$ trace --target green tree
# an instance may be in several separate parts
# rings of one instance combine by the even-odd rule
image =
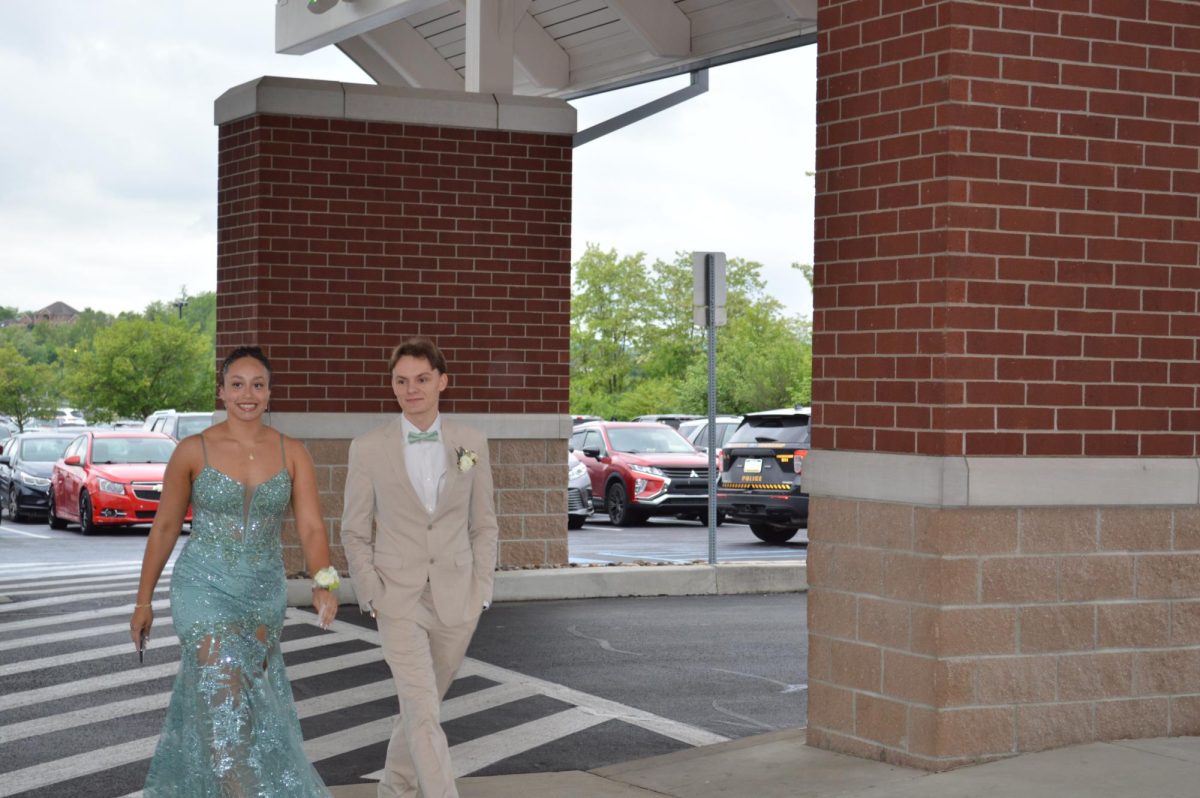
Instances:
[[[215,373],[212,339],[176,320],[151,321],[141,318],[123,318],[96,333],[90,348],[64,352],[67,396],[90,420],[103,421],[119,417],[142,418],[157,409],[172,407],[182,410],[207,410],[213,407]]]
[[[617,399],[631,387],[641,374],[645,340],[654,315],[656,302],[642,253],[622,258],[614,250],[604,251],[590,244],[574,267],[571,336],[571,377],[570,400],[575,412],[591,413],[608,417],[617,416]]]
[[[216,317],[216,292],[204,292],[194,295],[189,295],[186,286],[182,286],[178,299],[170,301],[155,301],[146,307],[142,317],[152,321],[180,320],[188,327],[215,339]],[[181,307],[176,303],[183,303]]]
[[[52,416],[55,411],[55,371],[46,364],[32,363],[13,346],[0,346],[0,412],[11,417],[22,431],[28,421],[35,418]]]
[[[728,322],[717,329],[717,407],[719,412],[738,414],[775,407],[806,403],[811,393],[811,336],[808,322],[800,317],[787,315],[782,304],[768,292],[760,263],[739,258],[729,258],[726,270],[726,307]],[[700,331],[699,349],[677,382],[678,404],[683,412],[706,413],[708,400],[707,349],[704,331]],[[690,324],[691,257],[682,254],[673,267],[688,273],[689,320]]]
[[[692,318],[692,259],[690,253],[678,253],[674,262],[657,262],[647,269],[642,255],[623,258],[591,245],[576,265],[572,317],[571,411],[624,419],[652,412],[707,412],[707,352],[705,331],[694,326]],[[728,324],[718,328],[718,409],[724,413],[737,413],[808,402],[811,394],[811,330],[803,317],[788,315],[780,302],[767,292],[760,263],[731,257],[726,270]]]

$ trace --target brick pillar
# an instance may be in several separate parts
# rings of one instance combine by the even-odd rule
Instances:
[[[399,340],[416,333],[434,338],[446,353],[451,374],[442,409],[489,436],[500,525],[500,565],[564,564],[567,558],[565,509],[570,279],[571,136],[575,128],[575,109],[557,100],[441,92],[263,77],[230,90],[215,102],[219,130],[217,356],[240,344],[262,344],[274,364],[271,424],[306,442],[315,459],[335,563],[346,569],[338,537],[349,439],[393,419],[399,412],[389,386],[386,359]],[[286,550],[288,573],[303,571],[302,555],[293,535]]]
[[[1083,741],[1200,733],[1200,451],[1198,268],[1200,168],[1200,3],[1163,0],[819,0],[817,237],[814,333],[814,449],[804,469],[812,498],[809,563],[809,743],[843,752],[932,769]]]

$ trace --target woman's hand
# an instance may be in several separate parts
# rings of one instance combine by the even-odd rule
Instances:
[[[130,624],[130,631],[132,640],[135,646],[135,650],[140,650],[142,640],[148,641],[153,621],[153,609],[148,606],[139,606],[134,609]]]
[[[328,629],[332,622],[336,614],[338,605],[336,597],[328,590],[321,588],[314,588],[313,593],[313,603],[318,612],[318,617],[319,625],[323,628]]]

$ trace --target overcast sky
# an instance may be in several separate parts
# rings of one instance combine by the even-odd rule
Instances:
[[[274,54],[274,4],[268,0],[210,0],[167,4],[111,0],[104,2],[7,3],[0,38],[0,105],[0,304],[31,311],[55,301],[117,313],[175,297],[183,285],[191,293],[215,289],[216,229],[216,129],[212,123],[213,100],[228,88],[265,74],[361,82],[371,81],[334,47],[299,57]],[[788,264],[812,259],[812,180],[804,175],[814,163],[815,46],[713,69],[709,93],[575,150],[573,258],[590,242],[628,254],[645,251],[648,261],[673,259],[675,251],[719,250],[763,263],[771,292],[796,313],[811,315],[811,296],[803,277]],[[581,128],[687,84],[679,78],[576,101]]]

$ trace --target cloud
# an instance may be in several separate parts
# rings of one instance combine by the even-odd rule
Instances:
[[[809,47],[711,69],[709,92],[580,147],[575,153],[573,213],[573,257],[577,258],[589,242],[626,254],[643,250],[651,259],[673,260],[676,251],[713,250],[763,263],[768,289],[793,312],[811,315],[811,292],[800,273],[790,268],[792,262],[812,262],[814,182],[808,173],[815,164],[815,48]],[[581,129],[686,85],[683,78],[578,100]]]
[[[0,83],[0,175],[0,304],[33,310],[57,300],[116,313],[175,296],[182,284],[192,292],[215,289],[217,129],[212,124],[213,101],[228,88],[266,74],[369,83],[358,68],[333,47],[299,57],[274,54],[274,5],[260,0],[209,0],[203,3],[152,3],[111,0],[104,3],[16,3],[5,6],[5,35],[0,43],[0,74],[22,77]],[[812,181],[803,174],[814,166],[815,48],[809,47],[713,69],[708,93],[575,151],[573,250],[576,257],[590,241],[628,254],[643,249],[652,259],[673,259],[677,250],[714,249],[763,262],[770,290],[797,312],[812,312],[806,283],[787,264],[812,259]],[[686,77],[576,101],[582,127],[687,84]]]

